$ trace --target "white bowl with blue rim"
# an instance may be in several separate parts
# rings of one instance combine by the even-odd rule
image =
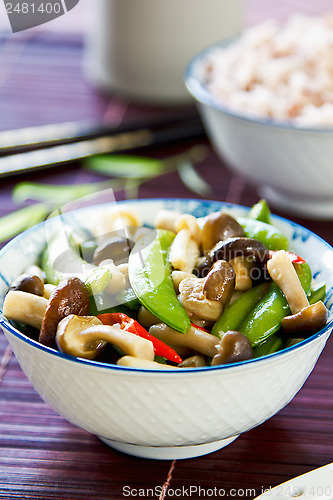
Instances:
[[[316,282],[326,281],[327,287],[327,306],[329,310],[329,321],[323,329],[299,344],[268,356],[235,364],[191,369],[161,371],[123,367],[71,357],[44,346],[22,334],[2,315],[1,308],[10,283],[31,264],[36,262],[45,243],[45,224],[40,224],[17,237],[0,251],[0,323],[25,374],[44,401],[70,422],[97,436],[110,446],[120,451],[145,458],[166,459],[195,457],[223,448],[243,433],[267,420],[288,404],[300,389],[311,372],[330,334],[333,323],[333,249],[329,244],[305,228],[282,218],[273,217],[273,223],[288,236],[291,250],[300,253],[310,264]],[[168,209],[191,213],[199,217],[224,208],[231,214],[238,216],[245,215],[248,208],[217,202],[194,200],[161,199],[125,202],[150,225],[157,210]],[[94,223],[105,206],[73,211],[74,221],[86,227]],[[55,220],[49,220],[46,225],[53,225]]]
[[[217,153],[230,170],[243,176],[256,185],[260,195],[273,206],[285,212],[313,219],[333,219],[333,128],[316,128],[295,126],[290,122],[281,122],[268,118],[258,118],[230,109],[209,92],[206,85],[207,79],[207,61],[210,53],[216,49],[226,47],[234,42],[234,38],[206,48],[196,55],[190,62],[185,73],[185,85],[196,102],[209,138]]]

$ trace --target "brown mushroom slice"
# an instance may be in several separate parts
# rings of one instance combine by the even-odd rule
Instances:
[[[130,239],[119,236],[115,236],[110,238],[97,247],[94,253],[93,260],[96,266],[100,264],[104,260],[112,259],[115,264],[123,263],[128,261],[129,255],[134,245],[134,243]]]
[[[253,351],[250,340],[243,334],[237,331],[227,331],[223,336],[220,342],[216,347],[218,352],[213,358],[211,364],[212,366],[217,365],[223,364],[232,363],[243,361],[253,358]]]
[[[27,274],[31,276],[38,276],[44,283],[44,273],[42,269],[37,265],[35,264],[31,264],[33,265],[29,265],[25,270],[25,274]]]
[[[297,313],[283,318],[282,323],[282,327],[286,333],[287,333],[291,336],[297,335],[297,337],[300,337],[300,333],[304,334],[309,333],[313,333],[319,330],[324,327],[327,321],[328,312],[326,307],[322,301],[319,301],[314,304],[308,306],[302,309]],[[302,337],[305,335],[301,335]]]
[[[240,237],[245,236],[244,231],[241,225],[230,215],[226,213],[222,212],[216,212],[208,216],[205,221],[202,230],[202,242],[204,251],[210,250],[217,242],[233,237]]]
[[[24,273],[17,278],[13,283],[10,290],[17,290],[36,295],[43,296],[44,292],[44,282],[39,276],[35,275],[31,275]]]
[[[207,364],[206,360],[203,356],[197,355],[193,355],[193,356],[186,358],[183,362],[178,365],[178,367],[183,368],[194,368],[207,366]]]
[[[256,268],[256,273],[252,272],[254,278],[261,278],[266,268],[266,264],[270,256],[268,250],[262,242],[253,238],[239,237],[234,237],[224,240],[218,241],[205,256],[198,259],[195,270],[196,274],[201,277],[205,277],[209,271],[214,262],[218,260],[224,260],[229,261],[239,257],[245,258],[249,265],[252,263],[252,268]]]
[[[71,314],[60,321],[57,327],[56,338],[56,343],[59,351],[78,357],[83,357],[87,359],[94,359],[103,350],[106,345],[106,342],[98,339],[89,343],[82,343],[80,332],[92,326],[100,325],[104,324],[95,316],[80,316]]]
[[[63,351],[64,352],[73,356],[91,359],[95,358],[99,354],[101,343],[109,343],[115,345],[125,353],[131,356],[142,358],[152,361],[154,360],[154,350],[152,342],[132,333],[114,326],[100,324],[82,329],[76,328],[71,329],[71,321],[63,327],[59,322],[57,333],[57,340]]]
[[[211,250],[208,254],[212,261],[223,260],[229,261],[237,257],[250,257],[263,267],[270,257],[269,252],[265,245],[261,242],[253,238],[239,237],[234,237],[223,241],[219,241]]]
[[[72,277],[63,281],[59,284],[51,295],[42,322],[39,338],[39,342],[49,347],[55,347],[55,340],[58,323],[64,318],[71,314],[82,316],[87,316],[90,310],[89,293],[84,283],[78,277]]]
[[[228,303],[229,303],[234,291],[236,274],[232,266],[227,262],[223,260],[219,260],[215,262],[207,276],[204,280],[203,287],[203,292],[209,300],[221,301],[224,309]]]
[[[3,306],[3,313],[6,318],[31,326],[39,330],[41,327],[44,315],[49,303],[46,298],[33,294],[17,290],[10,290],[6,295]]]

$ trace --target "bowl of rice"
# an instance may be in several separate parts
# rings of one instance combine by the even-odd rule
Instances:
[[[333,49],[333,13],[318,17],[296,14],[283,25],[271,20],[247,29],[238,37],[207,48],[195,56],[188,65],[185,76],[186,86],[196,101],[208,135],[216,151],[230,169],[247,178],[256,185],[261,196],[265,197],[274,207],[289,213],[315,219],[333,218],[333,60],[331,56]]]

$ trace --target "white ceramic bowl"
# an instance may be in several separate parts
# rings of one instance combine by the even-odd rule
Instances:
[[[259,119],[226,108],[205,87],[206,64],[208,54],[217,47],[225,47],[234,41],[230,40],[210,47],[201,52],[192,59],[187,68],[185,75],[186,86],[196,101],[209,138],[216,151],[231,170],[245,177],[257,185],[260,195],[267,199],[271,205],[285,212],[312,218],[333,218],[333,170],[332,166],[333,150],[333,129],[293,127],[290,123],[278,123],[268,119]]]
[[[290,240],[292,249],[299,252],[311,265],[315,279],[327,283],[330,318],[324,329],[298,345],[269,356],[232,365],[170,371],[157,371],[121,367],[70,357],[43,346],[25,336],[17,330],[5,319],[0,310],[0,323],[24,372],[44,401],[72,423],[98,436],[109,445],[124,452],[147,458],[169,459],[199,456],[216,450],[230,443],[240,434],[258,425],[276,413],[288,403],[300,389],[312,370],[331,332],[333,312],[333,249],[316,235],[296,224],[276,217],[273,223],[283,230]],[[14,239],[0,253],[0,309],[9,285],[27,266],[36,261],[45,242],[45,224],[40,224]],[[233,215],[245,215],[247,208],[210,201],[161,199],[130,202],[130,206],[137,211],[145,222],[151,223],[155,213],[161,209],[173,209],[202,216],[225,207]],[[76,224],[85,224],[96,219],[96,213],[104,208],[100,206],[73,212]],[[46,224],[54,224],[54,219]]]

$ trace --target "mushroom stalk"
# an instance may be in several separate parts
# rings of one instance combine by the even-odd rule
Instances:
[[[242,256],[238,256],[230,260],[229,263],[233,268],[235,272],[236,276],[235,283],[235,291],[244,291],[249,290],[252,286],[251,271],[254,266],[254,262],[247,257]]]
[[[314,304],[310,305],[304,290],[300,282],[294,267],[287,254],[283,249],[274,254],[272,258],[267,263],[267,268],[272,278],[281,289],[285,296],[292,314],[283,318],[282,323],[283,329],[290,334],[297,334],[300,332],[313,332],[321,328],[326,324],[328,313],[327,309],[323,302],[319,301]]]
[[[176,236],[171,246],[170,253],[170,261],[175,270],[179,270],[185,272],[192,273],[199,255],[199,249],[198,244],[192,237],[191,233],[188,229],[184,228],[179,231]]]
[[[277,284],[284,294],[291,310],[292,314],[296,314],[302,309],[309,306],[309,303],[304,290],[300,282],[295,269],[287,254],[283,249],[274,254],[272,258],[267,261],[267,269],[273,281]]]
[[[175,228],[177,233],[179,232],[183,229],[187,229],[190,233],[192,238],[196,241],[198,245],[200,245],[202,241],[202,232],[198,224],[197,218],[190,214],[182,214],[177,220]]]
[[[188,331],[184,333],[179,333],[161,322],[160,324],[154,325],[148,331],[153,335],[169,345],[177,347],[181,346],[188,347],[205,355],[213,357],[218,353],[216,346],[219,342],[218,338],[192,325]]]
[[[52,294],[56,288],[56,286],[52,284],[45,284],[44,287],[44,292],[43,297],[47,299],[49,299]]]
[[[9,319],[31,326],[37,329],[41,328],[44,315],[49,302],[46,298],[26,292],[14,290],[10,290],[7,294],[4,301],[3,310],[4,315]]]
[[[64,326],[60,321],[57,331],[57,344],[62,351],[73,356],[92,359],[98,355],[99,351],[97,348],[101,342],[106,342],[115,345],[125,353],[131,356],[147,359],[153,361],[154,359],[154,351],[152,342],[142,338],[132,333],[114,326],[110,326],[99,324],[82,329],[70,327],[70,323]]]

